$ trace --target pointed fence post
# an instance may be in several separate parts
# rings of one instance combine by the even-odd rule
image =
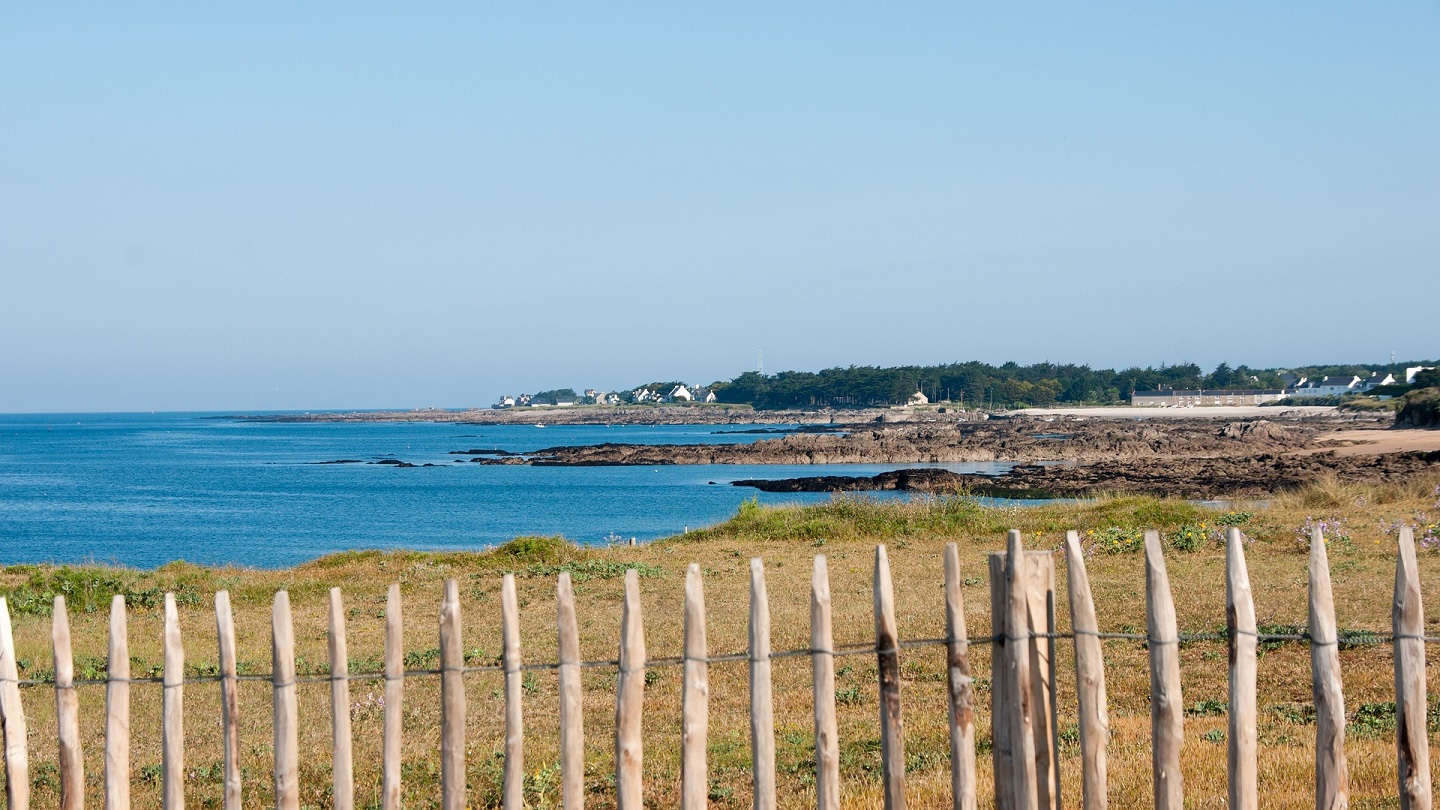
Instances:
[[[814,560],[811,601],[811,640],[814,707],[817,810],[839,810],[839,762],[836,708],[832,602],[828,573],[828,564],[824,555],[817,555]]]
[[[560,742],[562,801],[565,810],[582,810],[584,803],[584,767],[583,692],[580,669],[580,652],[578,626],[573,588],[569,571],[561,571],[557,584],[558,677],[560,702]]]
[[[1107,751],[1109,736],[1108,710],[1103,655],[1096,612],[1081,544],[1078,532],[1071,531],[1066,534],[1066,554],[1069,601],[1074,639],[1077,695],[1079,708],[1079,730],[1081,750],[1083,807],[1087,810],[1104,810],[1108,805],[1108,766]]]
[[[64,597],[58,594],[54,599],[52,615],[52,639],[57,717],[58,757],[60,776],[60,810],[82,810],[84,803],[85,781],[79,729],[79,698],[75,690],[73,660],[68,614]]]
[[[1228,805],[1231,810],[1258,810],[1257,649],[1258,639],[1253,599],[1244,552],[1244,539],[1238,528],[1231,527],[1227,533],[1226,556],[1226,605],[1229,657],[1229,690],[1227,739]]]
[[[384,677],[385,681],[381,804],[382,810],[401,810],[401,756],[404,679],[403,656],[403,629],[401,593],[399,583],[394,583],[388,588],[385,615],[385,654]]]
[[[1316,806],[1321,810],[1331,810],[1348,807],[1348,767],[1344,751],[1345,713],[1338,649],[1338,638],[1325,539],[1317,527],[1312,533],[1309,566],[1309,633],[1311,638],[1312,684],[1316,715],[1315,779],[1316,787]]]
[[[691,563],[687,569],[684,596],[684,641],[682,703],[681,773],[681,810],[706,810],[709,795],[707,754],[708,732],[708,651],[702,577],[698,564]]]
[[[951,760],[952,802],[954,810],[976,810],[977,800],[974,725],[974,688],[968,656],[968,642],[962,590],[962,581],[957,544],[952,542],[945,545],[944,559],[947,648],[947,673]]]
[[[27,730],[19,688],[18,664],[8,606],[4,597],[0,597],[0,720],[4,727],[4,744],[7,810],[28,810],[30,790],[28,755]]]
[[[1159,534],[1154,530],[1145,532],[1145,574],[1147,613],[1147,630],[1150,664],[1152,747],[1152,770],[1156,810],[1183,810],[1183,783],[1179,757],[1183,740],[1183,701],[1180,681],[1177,621]]]
[[[239,759],[238,716],[238,679],[235,635],[231,602],[227,590],[219,590],[215,596],[215,604],[220,678],[221,730],[223,745],[223,810],[241,810],[242,778]]]
[[[465,810],[466,788],[465,755],[465,727],[467,710],[463,676],[464,662],[458,580],[448,578],[445,582],[439,621],[442,716],[441,714],[441,758],[442,810]]]
[[[750,560],[749,670],[752,758],[753,810],[773,810],[776,806],[776,770],[773,710],[773,690],[771,670],[770,617],[763,564],[760,558]]]
[[[1427,720],[1426,669],[1422,597],[1412,529],[1406,525],[1400,532],[1396,569],[1394,603],[1392,612],[1396,693],[1398,773],[1400,804],[1402,810],[1430,810],[1432,803]]]
[[[502,807],[508,810],[521,810],[524,805],[523,791],[524,769],[523,749],[524,741],[523,712],[523,680],[518,600],[514,576],[508,573],[502,578],[502,634],[505,695],[505,730]]]
[[[272,610],[272,688],[274,720],[274,777],[276,810],[299,810],[298,757],[298,714],[293,622],[288,592],[281,590],[275,594]]]
[[[1031,669],[1034,639],[1032,630],[1029,563],[1019,530],[1010,530],[1007,536],[1007,552],[989,556],[994,651],[992,655],[992,758],[994,762],[996,806],[1004,810],[1036,810],[1040,807],[1037,718],[1044,709],[1039,703]]]
[[[643,810],[643,755],[642,730],[646,656],[637,570],[630,568],[625,573],[617,684],[615,757],[617,810]]]
[[[164,656],[162,713],[162,810],[184,810],[184,775],[183,696],[184,657],[175,597],[173,593],[166,593],[164,604]]]
[[[332,586],[329,593],[327,652],[329,660],[332,721],[332,810],[354,810],[353,760],[353,739],[350,712],[350,694],[348,664],[348,649],[345,614],[341,588]]]
[[[905,806],[905,762],[900,687],[899,642],[894,603],[893,584],[886,547],[882,544],[876,547],[873,587],[881,741],[882,788],[885,810],[903,810]]]
[[[105,810],[130,810],[130,794],[129,679],[130,673],[126,614],[124,596],[116,594],[112,599],[109,626],[106,695],[106,718],[104,780]]]

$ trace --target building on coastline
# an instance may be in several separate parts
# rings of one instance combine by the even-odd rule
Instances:
[[[1394,375],[1386,372],[1373,372],[1360,382],[1360,390],[1367,391],[1380,386],[1391,385],[1396,382]]]
[[[686,386],[682,384],[674,387],[667,396],[667,400],[678,402],[689,402],[694,401],[694,396]]]
[[[1225,389],[1203,390],[1168,389],[1153,391],[1135,391],[1130,404],[1134,407],[1194,407],[1236,405],[1258,405],[1283,399],[1289,393],[1284,389]]]
[[[1308,381],[1296,387],[1290,392],[1290,396],[1297,398],[1338,396],[1359,391],[1363,380],[1357,375],[1342,375],[1338,376],[1327,376],[1318,380]]]
[[[516,403],[516,399],[508,395],[502,395],[498,401],[491,407],[495,409],[502,409],[515,407]]]
[[[1405,385],[1411,385],[1414,383],[1414,379],[1416,375],[1423,371],[1431,370],[1436,367],[1422,366],[1418,366],[1414,367],[1407,367],[1405,370]]]
[[[916,392],[909,397],[906,404],[910,406],[923,405],[929,404],[929,398],[922,392],[917,390]]]

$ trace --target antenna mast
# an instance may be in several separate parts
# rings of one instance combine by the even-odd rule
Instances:
[[[764,375],[763,356],[763,351],[757,349],[757,373],[762,376]]]

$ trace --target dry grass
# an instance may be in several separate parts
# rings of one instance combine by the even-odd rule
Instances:
[[[766,559],[777,651],[808,644],[808,582],[814,553],[830,558],[837,642],[864,642],[872,633],[870,582],[874,543],[890,546],[902,638],[943,635],[942,547],[949,540],[960,543],[971,634],[989,633],[986,553],[1001,548],[1005,528],[1020,528],[1029,547],[1055,547],[1065,529],[1213,527],[1221,513],[1178,501],[1115,497],[1033,509],[986,509],[956,499],[899,504],[847,500],[810,508],[744,508],[729,524],[641,547],[585,550],[543,541],[519,542],[502,551],[476,554],[344,553],[284,571],[200,568],[179,563],[151,572],[14,566],[0,571],[0,589],[17,609],[15,634],[26,677],[45,677],[50,666],[46,587],[70,587],[78,666],[103,670],[107,593],[118,588],[136,595],[129,633],[136,675],[158,669],[161,661],[159,590],[180,589],[187,661],[198,672],[212,671],[217,660],[212,593],[226,587],[234,598],[241,662],[255,673],[269,671],[269,603],[275,589],[291,592],[301,670],[317,671],[325,659],[326,591],[332,584],[344,587],[354,668],[377,670],[381,656],[385,587],[399,580],[406,600],[406,645],[414,664],[433,668],[442,581],[460,579],[467,654],[473,663],[491,661],[500,653],[498,586],[502,571],[517,572],[527,661],[555,661],[554,574],[560,564],[576,569],[582,652],[589,660],[615,657],[624,567],[641,564],[647,643],[652,658],[680,653],[683,568],[693,560],[704,569],[712,653],[744,650],[749,557]],[[1388,632],[1394,545],[1379,523],[1435,510],[1434,482],[1390,489],[1323,483],[1307,491],[1233,509],[1249,513],[1251,575],[1261,624],[1278,626],[1305,624],[1305,558],[1295,530],[1311,518],[1342,519],[1351,539],[1331,545],[1337,611],[1340,627]],[[1269,807],[1310,806],[1314,727],[1305,721],[1310,694],[1308,647],[1292,643],[1266,648],[1260,661],[1261,789]],[[1376,645],[1341,651],[1347,706],[1354,718],[1348,743],[1355,808],[1395,804],[1394,741],[1376,706],[1393,700],[1390,649]],[[1181,647],[1185,703],[1199,710],[1187,719],[1183,768],[1190,805],[1219,807],[1224,799],[1226,662],[1223,643],[1193,643]],[[948,748],[941,649],[924,647],[902,656],[910,806],[948,807]],[[1106,649],[1112,718],[1111,791],[1116,807],[1150,804],[1147,652],[1136,642],[1114,641]],[[878,730],[873,657],[856,656],[838,660],[844,806],[878,807]],[[711,669],[710,770],[716,807],[749,804],[746,668],[722,663]],[[793,657],[774,664],[781,805],[798,808],[813,801],[810,661]],[[657,668],[646,692],[646,796],[662,807],[678,803],[680,671]],[[438,804],[438,678],[407,681],[404,762],[407,807]],[[503,721],[499,674],[468,675],[470,803],[484,807],[497,803]],[[557,705],[554,673],[527,676],[527,799],[535,807],[558,805]],[[1223,625],[1223,553],[1213,542],[1198,551],[1168,555],[1181,631],[1209,631]],[[192,807],[219,807],[218,687],[209,683],[186,686],[187,795]],[[1141,559],[1133,554],[1094,557],[1090,571],[1102,628],[1133,631],[1144,627]],[[329,805],[329,688],[318,682],[300,687],[302,805],[316,809]],[[266,683],[241,684],[242,740],[246,806],[272,805],[270,695]],[[609,807],[615,675],[601,668],[584,670],[590,804]],[[160,689],[133,688],[134,800],[138,806],[158,804]],[[25,688],[36,808],[57,805],[53,691]],[[378,804],[380,721],[374,681],[353,684],[358,804]],[[80,692],[89,802],[99,807],[104,689],[84,686]],[[1059,662],[1062,729],[1074,723],[1073,663],[1063,642]],[[1079,798],[1079,748],[1071,741],[1061,751],[1066,805]],[[1425,598],[1440,605],[1440,554],[1421,554]],[[982,780],[989,780],[987,691],[979,717]],[[989,677],[989,651],[981,644],[972,653],[977,677]]]

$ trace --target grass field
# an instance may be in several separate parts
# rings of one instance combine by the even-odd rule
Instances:
[[[961,499],[926,499],[908,503],[842,499],[811,507],[767,508],[748,503],[727,524],[638,547],[580,549],[551,538],[522,539],[492,552],[459,554],[349,552],[283,571],[203,568],[177,563],[152,572],[14,565],[0,570],[0,590],[10,602],[23,678],[50,676],[49,605],[54,593],[65,592],[71,608],[78,677],[103,677],[108,599],[113,592],[128,594],[133,674],[160,672],[161,593],[177,591],[190,673],[214,673],[217,660],[212,594],[227,588],[234,599],[242,671],[269,672],[269,604],[277,588],[292,594],[300,672],[324,673],[327,589],[336,584],[345,590],[353,672],[380,668],[385,588],[398,580],[405,596],[407,666],[433,668],[438,661],[438,610],[443,579],[460,580],[467,660],[489,664],[499,657],[499,585],[503,571],[517,574],[526,661],[555,661],[555,574],[568,569],[575,580],[585,658],[615,658],[624,569],[640,568],[649,656],[679,655],[684,569],[692,561],[704,570],[711,655],[745,649],[749,558],[766,560],[776,651],[808,647],[809,578],[815,553],[830,559],[837,644],[872,639],[871,576],[875,543],[890,548],[902,639],[944,635],[942,548],[950,540],[960,544],[970,633],[989,633],[986,553],[1002,549],[1005,529],[1021,529],[1028,548],[1056,548],[1066,529],[1078,529],[1097,550],[1088,564],[1102,629],[1144,632],[1142,558],[1126,549],[1141,528],[1159,528],[1171,542],[1167,557],[1182,633],[1224,628],[1223,550],[1216,538],[1224,523],[1239,525],[1253,541],[1247,552],[1261,629],[1301,628],[1306,616],[1305,526],[1324,520],[1333,531],[1330,551],[1339,626],[1388,633],[1394,565],[1394,521],[1418,523],[1417,537],[1436,535],[1436,480],[1400,489],[1321,484],[1265,502],[1216,510],[1180,501],[1119,497],[1033,508],[987,509]],[[1263,645],[1259,675],[1261,790],[1267,807],[1311,807],[1313,740],[1308,647],[1300,642]],[[1353,807],[1395,806],[1392,659],[1386,644],[1342,649]],[[1224,642],[1199,642],[1180,648],[1186,716],[1183,768],[1189,806],[1224,805],[1226,662]],[[925,647],[901,655],[910,806],[949,807],[948,746],[943,648]],[[1112,641],[1105,646],[1112,730],[1109,790],[1117,808],[1150,804],[1148,658],[1140,642]],[[873,656],[837,659],[844,806],[878,807],[878,729]],[[749,805],[746,665],[711,666],[710,772],[715,807]],[[775,662],[776,733],[782,807],[803,807],[813,801],[813,753],[809,659],[801,657]],[[645,722],[646,798],[661,807],[678,803],[680,669],[671,665],[649,673]],[[439,804],[438,677],[407,680],[403,779],[407,808]],[[503,719],[500,674],[467,675],[470,805],[497,804]],[[527,801],[533,807],[559,806],[555,673],[538,671],[525,678]],[[220,806],[219,687],[206,683],[186,686],[187,799],[193,807]],[[594,807],[612,806],[613,670],[584,669],[589,799]],[[266,683],[242,682],[240,689],[246,807],[272,806],[270,692]],[[300,686],[302,806],[329,806],[329,691],[325,683]],[[131,690],[135,806],[158,806],[160,688],[143,684]],[[53,691],[42,686],[22,690],[29,724],[34,807],[58,804]],[[358,806],[378,804],[381,711],[376,681],[352,684]],[[1079,801],[1079,751],[1074,725],[1073,658],[1063,641],[1058,654],[1063,791],[1067,807]],[[89,804],[100,807],[104,688],[79,689]],[[989,649],[971,647],[981,706],[977,720],[981,780],[989,780]],[[1440,551],[1420,551],[1424,596],[1440,621]],[[1057,561],[1062,629],[1066,629],[1063,558]],[[1440,689],[1431,647],[1430,693]]]

